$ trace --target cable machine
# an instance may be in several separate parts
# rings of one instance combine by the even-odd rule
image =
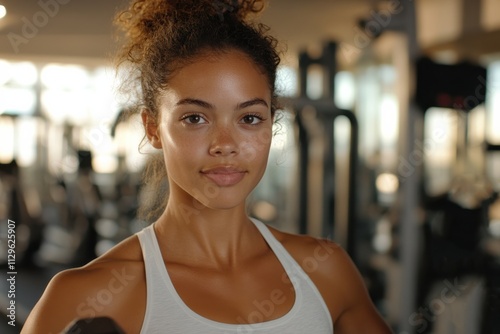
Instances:
[[[311,158],[311,131],[307,125],[308,121],[307,111],[312,108],[315,112],[316,121],[322,125],[322,134],[324,146],[322,153],[322,160],[323,184],[321,192],[322,209],[321,218],[321,233],[323,237],[331,237],[346,241],[346,248],[353,259],[356,259],[354,238],[356,225],[355,209],[356,187],[356,173],[358,148],[358,126],[356,117],[352,111],[337,108],[334,102],[335,82],[335,75],[337,71],[336,57],[337,45],[333,42],[329,42],[324,45],[322,54],[318,57],[312,57],[306,52],[299,53],[299,72],[300,92],[299,97],[286,100],[296,117],[296,122],[298,133],[299,155],[299,208],[298,217],[300,233],[308,233],[310,208],[309,199],[310,194],[309,189]],[[340,115],[348,119],[350,126],[348,181],[347,194],[342,194],[348,197],[347,232],[345,236],[337,236],[334,232],[335,224],[336,196],[341,195],[336,193],[336,161],[334,123]],[[309,69],[314,65],[320,65],[324,75],[323,95],[318,99],[311,99],[308,95]]]

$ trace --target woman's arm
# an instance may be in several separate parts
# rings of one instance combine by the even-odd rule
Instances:
[[[72,321],[93,315],[90,311],[86,309],[87,302],[87,296],[91,295],[88,287],[93,280],[90,274],[78,269],[70,270],[59,273],[50,281],[42,296],[31,312],[23,326],[21,333],[27,333],[31,334],[42,333],[61,333]]]
[[[21,333],[34,334],[59,333],[75,320],[80,319],[93,319],[97,317],[107,316],[113,319],[128,333],[139,333],[143,322],[146,302],[146,288],[144,266],[138,241],[136,237],[132,237],[123,242],[98,259],[81,268],[67,270],[58,274],[51,280],[42,296],[29,315]]]
[[[366,287],[359,272],[346,252],[336,245],[331,245],[332,249],[336,249],[332,258],[332,262],[325,265],[333,267],[327,268],[336,273],[329,273],[332,280],[328,287],[323,287],[330,299],[330,303],[335,303],[339,301],[339,295],[342,296],[342,308],[334,322],[335,334],[354,334],[359,333],[382,334],[387,334],[392,333],[389,327],[382,318],[376,309],[371,300]]]

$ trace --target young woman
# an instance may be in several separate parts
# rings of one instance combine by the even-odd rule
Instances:
[[[333,333],[391,333],[373,306],[358,272],[344,251],[334,243],[309,237],[283,233],[249,217],[245,209],[246,198],[260,180],[265,170],[272,136],[272,127],[277,104],[274,84],[279,57],[275,39],[268,35],[266,27],[247,21],[248,16],[259,12],[264,7],[260,0],[227,1],[199,0],[136,0],[118,19],[127,32],[128,41],[121,54],[121,63],[130,66],[131,78],[136,78],[141,88],[141,114],[147,138],[153,147],[162,153],[162,168],[153,173],[168,179],[169,196],[160,216],[153,224],[122,242],[107,253],[81,268],[64,271],[54,277],[24,326],[23,333],[58,333],[77,318],[111,317],[128,333]]]

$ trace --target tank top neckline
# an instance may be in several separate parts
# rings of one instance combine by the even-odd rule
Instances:
[[[250,328],[254,330],[271,328],[287,322],[294,317],[297,312],[302,301],[302,293],[297,283],[296,276],[302,274],[295,269],[290,260],[294,261],[278,240],[272,234],[265,224],[253,218],[250,218],[261,234],[277,258],[291,282],[293,286],[295,297],[292,307],[283,315],[278,318],[267,321],[252,323],[226,323],[210,319],[197,313],[187,305],[178,293],[168,273],[168,271],[162,257],[161,252],[154,228],[154,224],[149,225],[145,230],[149,232],[152,240],[152,244],[155,252],[154,257],[160,275],[171,295],[179,306],[187,315],[200,322],[220,329],[230,330],[236,328],[240,329]]]

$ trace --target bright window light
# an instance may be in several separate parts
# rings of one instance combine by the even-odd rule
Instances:
[[[297,73],[295,69],[289,66],[280,66],[277,72],[276,85],[278,92],[281,96],[292,97],[298,95],[298,82]]]
[[[379,126],[380,136],[380,143],[382,147],[387,148],[391,148],[396,149],[397,142],[399,130],[399,115],[398,104],[396,96],[392,94],[386,93],[381,97],[380,102],[379,110],[380,116]]]
[[[31,117],[22,117],[17,119],[16,126],[16,155],[18,164],[22,167],[26,167],[31,165],[35,162],[36,158],[37,148],[37,131],[38,125],[36,119]]]
[[[36,96],[35,92],[31,89],[23,88],[13,88],[3,86],[5,87],[0,87],[0,114],[7,113],[11,113],[19,115],[27,115],[33,113],[36,105]]]
[[[11,162],[14,157],[14,123],[11,117],[0,117],[0,163],[7,163]]]
[[[377,155],[379,139],[379,130],[377,126],[379,119],[379,99],[382,94],[381,90],[381,86],[378,80],[378,70],[376,66],[369,66],[360,70],[356,80],[357,88],[356,110],[359,121],[359,142],[360,156],[370,164]]]
[[[90,77],[88,71],[83,67],[75,65],[67,65],[49,64],[44,66],[41,72],[41,81],[44,86],[48,88],[52,88],[72,90],[76,90],[84,88],[88,86],[90,81]]]
[[[94,71],[92,78],[93,80],[93,86],[98,90],[108,90],[111,94],[115,88],[115,74],[113,68],[104,67],[100,67]]]
[[[416,146],[413,156],[418,158],[425,159],[424,170],[425,174],[426,190],[430,195],[436,195],[448,191],[450,183],[453,177],[452,170],[456,159],[457,135],[458,114],[455,110],[440,108],[431,108],[427,110],[424,121],[424,142]],[[415,163],[410,168],[416,168]]]
[[[488,141],[496,144],[500,144],[500,61],[496,61],[489,66],[488,71],[488,80],[487,103],[487,127],[486,132]]]
[[[60,124],[66,121],[69,121],[74,124],[87,122],[86,121],[89,115],[88,107],[89,97],[85,92],[77,91],[68,91],[56,89],[49,89],[51,90],[46,90],[42,93],[41,98],[42,110],[49,118],[53,123]]]
[[[94,156],[92,159],[92,166],[95,172],[98,173],[103,173],[103,174],[116,172],[118,168],[118,160],[116,156],[109,154],[101,154],[103,155]]]
[[[355,80],[353,74],[345,71],[341,71],[336,74],[335,79],[335,96],[334,98],[336,106],[341,109],[351,110],[354,108],[355,100]]]
[[[118,80],[115,76],[115,73],[113,69],[108,67],[100,67],[92,73],[92,105],[89,109],[89,117],[91,122],[101,124],[106,123],[109,125],[114,123],[120,108],[119,98],[117,89],[118,85]],[[123,101],[122,105],[127,103]]]
[[[7,84],[11,79],[12,73],[12,66],[10,62],[4,60],[0,60],[0,86],[3,85]]]
[[[309,98],[315,100],[319,99],[323,96],[324,92],[324,86],[325,74],[323,69],[321,65],[314,64],[308,68],[307,77],[307,89],[306,93]]]
[[[147,146],[139,150],[139,145],[144,135],[144,129],[138,116],[134,116],[126,122],[120,123],[116,130],[115,137],[113,138],[118,154],[125,156],[127,169],[131,172],[139,172],[144,166],[146,157],[149,153],[153,153],[153,149],[151,147],[150,152],[146,153],[148,151]],[[146,154],[140,153],[145,152]]]
[[[12,80],[14,84],[25,87],[30,87],[35,85],[38,79],[38,71],[36,67],[33,63],[29,62],[21,62],[17,63],[12,63]]]
[[[456,125],[458,121],[456,111],[451,109],[437,108],[430,108],[426,113],[424,128],[425,135],[423,148],[425,149],[426,160],[426,164],[435,168],[438,167],[447,167],[451,165],[456,157],[456,142],[457,140]]]

